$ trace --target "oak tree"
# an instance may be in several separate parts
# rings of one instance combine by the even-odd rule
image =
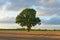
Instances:
[[[16,23],[17,23],[21,26],[26,26],[28,31],[28,33],[31,29],[31,27],[36,25],[37,24],[41,24],[41,20],[37,17],[36,16],[36,11],[35,10],[30,8],[28,8],[24,9],[19,15],[17,15],[16,19]]]

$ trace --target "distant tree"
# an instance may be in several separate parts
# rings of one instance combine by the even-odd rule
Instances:
[[[36,25],[37,24],[41,24],[41,20],[37,17],[36,16],[36,11],[33,9],[28,8],[24,9],[18,16],[17,14],[16,20],[16,24],[17,22],[20,26],[24,27],[22,26],[27,26],[28,33],[31,29],[31,27]]]

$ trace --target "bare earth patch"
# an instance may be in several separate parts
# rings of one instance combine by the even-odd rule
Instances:
[[[60,32],[50,32],[46,31],[42,31],[40,32],[0,32],[0,40],[60,40]]]

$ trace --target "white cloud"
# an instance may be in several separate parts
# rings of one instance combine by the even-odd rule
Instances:
[[[7,1],[2,7],[3,12],[4,11],[9,7],[11,6],[11,2],[9,2]]]
[[[60,1],[59,0],[33,0],[31,1],[31,0],[19,0],[17,1],[17,0],[9,0],[9,1],[5,1],[4,4],[1,5],[1,7],[0,7],[0,19],[4,20],[5,18],[8,19],[8,17],[16,17],[16,15],[18,15],[21,12],[21,10],[27,7],[36,9],[37,12],[37,16],[44,16],[40,18],[48,20],[52,19],[53,17],[58,15],[58,19],[60,17]],[[53,16],[53,15],[55,15]],[[59,6],[58,5],[59,5]],[[45,16],[45,17],[44,17]]]
[[[49,7],[53,7],[57,5],[57,4],[60,5],[58,4],[60,1],[58,0],[40,0],[39,2],[44,6]]]

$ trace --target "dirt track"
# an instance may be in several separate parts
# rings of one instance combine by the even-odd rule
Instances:
[[[60,32],[0,32],[0,40],[60,40]]]

